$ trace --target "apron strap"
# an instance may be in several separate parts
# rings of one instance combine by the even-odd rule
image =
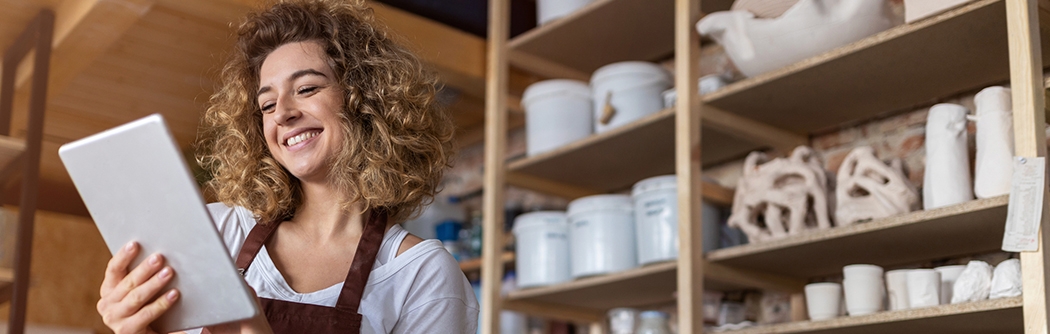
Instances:
[[[386,210],[379,208],[374,208],[368,213],[362,235],[341,293],[335,307],[348,310],[357,313],[363,293],[385,234],[388,217]]]
[[[256,224],[249,233],[238,255],[235,263],[238,269],[239,275],[240,273],[243,277],[256,256],[265,243],[276,230],[282,220],[278,219],[267,224]]]

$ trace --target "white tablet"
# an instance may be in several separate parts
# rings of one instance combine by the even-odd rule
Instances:
[[[164,333],[250,318],[258,311],[249,289],[237,270],[207,210],[200,191],[162,117],[155,114],[62,146],[58,153],[111,252],[115,253],[130,240],[138,241],[142,250],[132,266],[137,266],[146,256],[158,252],[163,254],[177,274],[167,288],[178,288],[182,296],[171,309],[152,324],[154,330]]]

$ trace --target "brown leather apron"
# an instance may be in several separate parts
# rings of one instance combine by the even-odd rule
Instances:
[[[262,310],[274,333],[360,333],[362,317],[358,312],[364,289],[381,245],[386,230],[387,216],[384,210],[375,209],[366,215],[362,237],[357,247],[350,269],[335,307],[329,307],[264,298],[260,298]],[[280,222],[263,225],[258,224],[250,231],[242,248],[237,257],[236,264],[242,274],[246,272],[259,251],[277,228]]]

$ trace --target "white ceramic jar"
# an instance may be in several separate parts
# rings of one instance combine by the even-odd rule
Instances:
[[[658,311],[645,311],[640,314],[640,323],[634,334],[671,334],[668,323],[668,316],[666,313]]]
[[[593,129],[591,91],[589,86],[585,83],[580,81],[563,79],[556,79],[537,82],[529,86],[524,92],[521,102],[526,112],[526,136],[527,154],[531,156],[556,149],[564,145],[589,136]]]
[[[632,189],[632,197],[634,202],[635,222],[635,231],[638,261],[640,265],[674,259],[678,257],[679,240],[678,235],[678,220],[677,179],[675,175],[664,175],[645,179],[636,183]]]
[[[634,233],[633,203],[629,195],[596,195],[579,198],[571,202],[567,208],[570,225],[571,272],[574,278],[611,273],[633,268],[638,266]]]
[[[540,211],[520,215],[515,219],[512,231],[515,237],[516,243],[515,249],[516,253],[517,282],[518,286],[524,288],[548,285],[567,281],[571,279],[569,257],[568,222],[567,216],[564,212],[556,211]]]
[[[589,4],[592,0],[537,0],[537,19],[538,25],[543,25],[555,19],[571,14],[577,10]]]
[[[670,73],[658,65],[653,63],[636,61],[614,63],[603,66],[594,72],[590,80],[594,105],[595,133],[601,133],[626,124],[662,110],[664,106],[663,92],[671,87],[673,79]],[[609,117],[602,117],[606,112],[606,105],[611,105],[613,112]]]

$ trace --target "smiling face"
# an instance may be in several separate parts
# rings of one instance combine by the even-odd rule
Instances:
[[[263,116],[263,129],[268,149],[272,156],[294,176],[304,182],[324,182],[328,173],[328,161],[342,151],[343,130],[339,114],[343,111],[343,91],[339,84],[320,43],[315,41],[286,43],[269,54],[261,65],[257,103]]]

